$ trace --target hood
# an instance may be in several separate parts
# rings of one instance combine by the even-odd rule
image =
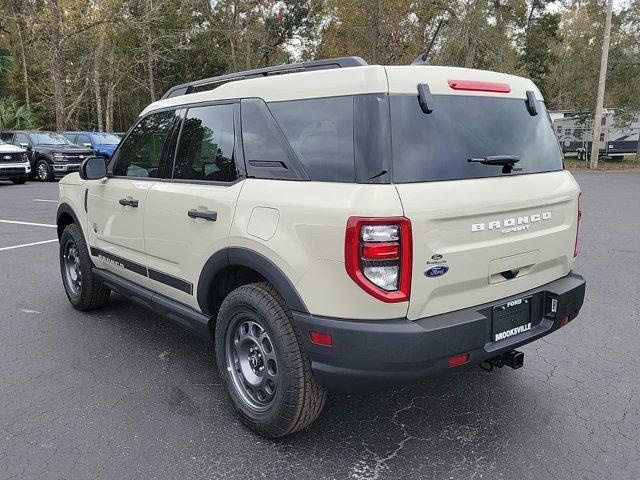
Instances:
[[[6,144],[0,144],[0,154],[7,153],[19,153],[26,152],[26,150],[20,147],[14,145]]]
[[[83,147],[76,145],[38,145],[36,148],[39,150],[44,150],[48,151],[52,153],[75,154],[84,155],[92,155],[93,151],[89,148]]]

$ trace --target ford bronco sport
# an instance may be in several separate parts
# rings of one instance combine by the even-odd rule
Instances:
[[[323,408],[327,390],[367,390],[418,382],[431,374],[467,364],[520,367],[524,356],[514,349],[549,334],[575,318],[583,302],[585,281],[571,270],[578,250],[579,187],[564,165],[541,94],[531,81],[511,75],[467,69],[429,66],[370,66],[357,57],[350,57],[241,72],[173,87],[161,100],[147,106],[110,159],[92,158],[61,181],[57,217],[63,285],[72,306],[83,311],[102,307],[113,290],[214,342],[218,368],[236,411],[251,428],[268,437],[284,436],[312,424]]]

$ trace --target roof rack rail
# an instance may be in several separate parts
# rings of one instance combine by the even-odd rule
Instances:
[[[189,94],[194,92],[196,88],[214,84],[253,78],[263,77],[275,74],[289,73],[297,71],[306,71],[353,67],[368,65],[366,61],[359,57],[355,56],[343,57],[289,64],[285,64],[269,67],[238,72],[204,79],[174,86],[168,90],[162,98],[163,99]]]

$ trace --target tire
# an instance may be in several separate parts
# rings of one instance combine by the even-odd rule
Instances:
[[[27,178],[25,177],[15,177],[10,179],[13,184],[20,185],[24,184],[27,182]]]
[[[104,286],[94,275],[92,270],[93,266],[82,232],[78,225],[74,223],[65,227],[60,239],[60,264],[62,279],[66,294],[73,307],[79,310],[86,311],[100,308],[107,302],[110,296],[110,289]]]
[[[44,182],[54,181],[54,175],[52,171],[51,167],[46,160],[42,159],[36,163],[36,177],[39,181]]]
[[[311,370],[311,364],[292,319],[291,314],[280,294],[268,283],[254,283],[237,288],[225,298],[219,311],[215,331],[215,342],[217,363],[220,374],[234,407],[243,421],[250,429],[267,438],[276,438],[296,432],[311,424],[320,414],[325,404],[326,392],[316,381]],[[254,385],[251,390],[246,387],[250,384]]]

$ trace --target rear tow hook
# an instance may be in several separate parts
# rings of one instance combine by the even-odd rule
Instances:
[[[518,369],[524,366],[524,352],[513,350],[486,360],[480,363],[480,368],[487,372],[491,372],[495,367],[500,368],[507,365],[513,369]]]

